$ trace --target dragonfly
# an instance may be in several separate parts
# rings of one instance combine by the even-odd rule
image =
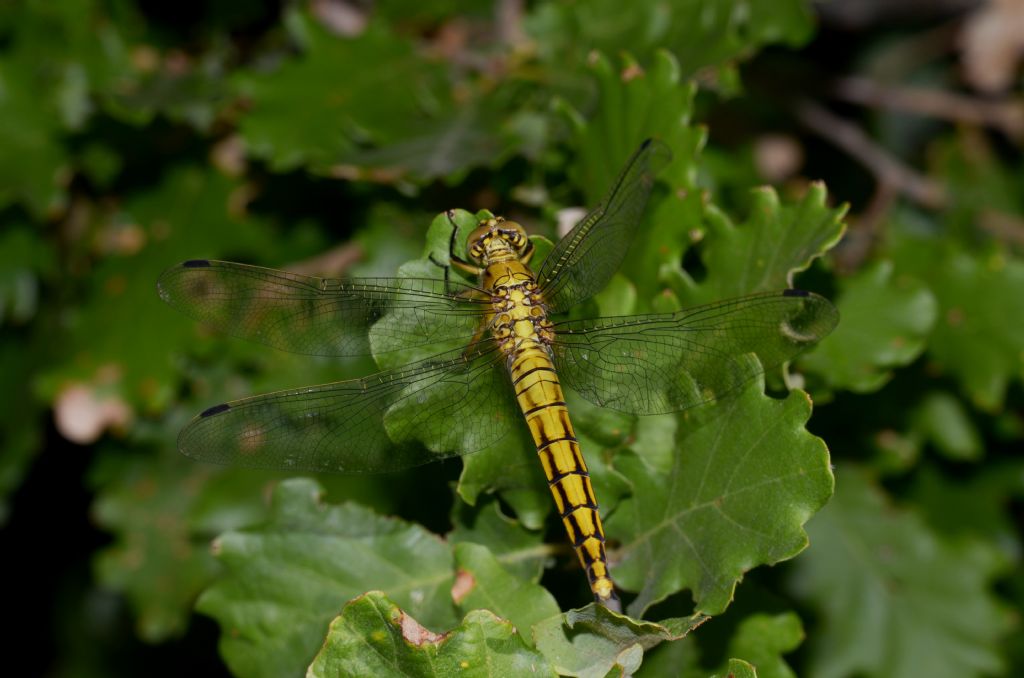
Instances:
[[[665,143],[649,138],[637,149],[602,201],[562,238],[534,272],[529,265],[535,249],[521,224],[498,217],[482,218],[466,240],[466,259],[456,255],[457,224],[449,212],[452,229],[447,262],[437,261],[438,277],[321,278],[224,261],[190,260],[168,269],[158,280],[159,295],[171,306],[220,331],[287,351],[320,356],[389,356],[399,364],[366,377],[260,395],[209,407],[182,429],[177,446],[185,456],[207,462],[270,469],[352,473],[390,472],[484,449],[526,422],[558,513],[598,603],[617,611],[622,609],[611,576],[599,506],[567,408],[563,385],[597,405],[637,415],[670,414],[727,396],[768,368],[780,366],[827,335],[837,323],[837,311],[828,300],[811,292],[789,289],[732,299],[670,313],[581,319],[559,318],[603,289],[625,259],[658,174],[672,159]],[[403,355],[429,356],[401,365]],[[453,268],[467,281],[453,279]]]

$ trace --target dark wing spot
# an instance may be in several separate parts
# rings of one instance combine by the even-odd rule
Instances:
[[[203,411],[200,415],[200,417],[207,417],[215,415],[230,409],[230,405],[227,403],[223,403],[211,407]]]
[[[183,262],[182,266],[185,268],[193,268],[208,267],[211,265],[209,260],[195,259]]]
[[[783,291],[783,296],[790,297],[806,297],[810,294],[806,291],[798,289],[787,289]]]

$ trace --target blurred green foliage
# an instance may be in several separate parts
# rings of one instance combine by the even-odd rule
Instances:
[[[896,30],[881,22],[854,29],[823,5],[823,26],[806,0],[467,2],[194,2],[170,10],[143,0],[28,0],[0,5],[0,522],[22,618],[15,651],[51,675],[176,675],[197,665],[249,676],[369,674],[450,675],[449,666],[483,675],[580,675],[935,676],[1018,675],[1024,669],[1020,505],[1024,492],[1024,193],[1021,135],[955,108],[923,118],[885,100],[846,110],[872,151],[904,172],[856,169],[842,135],[801,126],[800,101],[837,96],[828,81],[850,73],[957,93],[982,110],[951,49],[929,52],[920,36],[947,16],[924,13]],[[202,466],[178,455],[174,437],[191,415],[212,404],[261,392],[368,374],[372,360],[329,361],[277,353],[212,334],[162,305],[153,288],[159,272],[185,258],[222,258],[328,276],[435,274],[425,255],[446,256],[451,207],[464,228],[482,208],[526,223],[543,257],[570,208],[594,205],[639,141],[662,138],[675,156],[660,177],[630,256],[606,290],[573,312],[585,317],[662,311],[793,284],[831,297],[842,322],[815,350],[728,400],[677,415],[636,419],[571,398],[569,403],[607,524],[613,566],[632,620],[587,605],[586,583],[563,537],[525,431],[465,459],[387,476],[307,478]],[[905,186],[905,177],[939,188],[924,202]],[[1020,77],[996,99],[1019,109]]]

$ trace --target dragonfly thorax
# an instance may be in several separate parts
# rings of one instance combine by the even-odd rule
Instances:
[[[519,223],[508,221],[501,217],[497,217],[480,221],[478,227],[471,232],[467,240],[467,246],[469,257],[475,262],[485,266],[495,263],[520,259],[528,248],[529,242],[526,232]]]

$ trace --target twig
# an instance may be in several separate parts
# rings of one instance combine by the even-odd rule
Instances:
[[[796,114],[800,121],[812,131],[845,151],[869,170],[880,184],[884,184],[907,196],[925,207],[939,209],[946,204],[946,191],[942,185],[924,176],[902,163],[869,137],[866,133],[853,123],[835,115],[813,102],[805,101],[797,105]]]
[[[1024,219],[1008,213],[992,209],[984,209],[978,213],[978,226],[998,240],[1009,244],[1017,248],[1024,248]]]
[[[963,122],[997,128],[1016,142],[1024,137],[1024,101],[1007,99],[999,100],[985,100],[941,90],[918,87],[897,87],[884,85],[870,79],[861,77],[850,77],[839,80],[835,89],[835,95],[846,101],[873,107],[918,114],[956,122]]]

